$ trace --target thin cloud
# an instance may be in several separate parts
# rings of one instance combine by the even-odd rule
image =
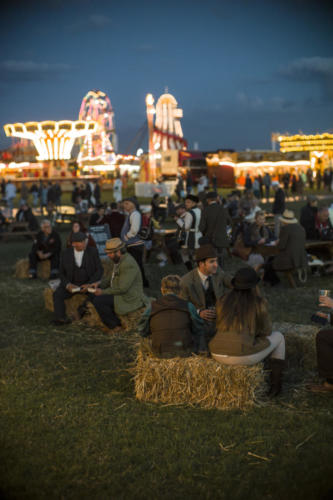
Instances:
[[[238,92],[236,95],[236,100],[240,108],[251,111],[270,111],[281,112],[293,110],[297,108],[297,103],[289,99],[284,98],[279,96],[274,96],[270,98],[265,100],[258,96],[251,96],[243,92]]]
[[[92,14],[86,18],[78,21],[72,24],[67,26],[67,30],[75,33],[87,30],[87,29],[91,29],[95,30],[102,29],[106,28],[110,26],[112,22],[111,18],[105,15],[101,14]]]
[[[304,58],[300,58],[295,60],[281,68],[280,67],[279,75],[284,78],[297,82],[314,82],[320,85],[323,100],[333,100],[333,58],[323,57],[316,56],[318,57]]]
[[[19,82],[30,81],[38,81],[47,80],[51,78],[53,79],[57,76],[62,75],[74,68],[70,65],[62,63],[57,64],[39,63],[32,61],[8,60],[0,62],[0,80],[3,81]]]

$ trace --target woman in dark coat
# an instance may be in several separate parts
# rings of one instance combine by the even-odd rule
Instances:
[[[84,225],[79,221],[74,221],[72,224],[72,229],[67,239],[66,248],[72,247],[72,239],[73,233],[75,233],[82,232],[86,234],[88,233],[88,246],[96,247],[96,243],[92,236],[90,235]]]

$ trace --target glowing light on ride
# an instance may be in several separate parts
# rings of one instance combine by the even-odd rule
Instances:
[[[117,149],[117,137],[115,131],[114,114],[110,99],[104,92],[97,90],[90,90],[83,99],[79,114],[79,119],[87,122],[94,121],[98,124],[94,133],[86,137],[80,149],[78,157],[78,162],[80,165],[85,162],[89,162],[99,160],[104,163],[114,163],[115,157],[114,151]]]
[[[178,108],[178,104],[175,98],[170,93],[166,93],[161,95],[156,104],[156,110],[155,108],[156,115],[154,129],[153,139],[152,139],[155,146],[155,150],[160,150],[165,151],[170,149],[183,150],[187,149],[187,143],[184,139],[180,120],[183,116],[183,112],[182,109]]]
[[[38,153],[37,160],[41,161],[54,160],[69,160],[71,157],[71,153],[75,140],[80,137],[89,136],[94,133],[97,127],[97,123],[93,121],[88,122],[80,121],[75,121],[63,120],[58,122],[54,121],[32,122],[23,123],[7,124],[4,127],[5,132],[8,137],[16,137],[32,140]]]
[[[277,138],[280,144],[280,151],[283,152],[310,151],[326,151],[333,150],[333,134],[323,133],[324,134],[307,135],[303,135],[299,134],[291,136],[287,135],[281,135]]]

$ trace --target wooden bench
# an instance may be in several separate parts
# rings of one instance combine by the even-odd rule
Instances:
[[[12,222],[7,226],[7,230],[1,233],[0,232],[0,237],[2,241],[6,242],[8,238],[20,236],[27,236],[31,238],[32,239],[34,239],[38,231],[31,231],[29,228],[29,223],[27,222]]]

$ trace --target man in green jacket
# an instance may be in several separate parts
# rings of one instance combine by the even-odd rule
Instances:
[[[113,238],[106,241],[106,252],[109,260],[104,275],[101,287],[96,289],[95,296],[92,301],[104,324],[112,329],[121,324],[118,315],[125,315],[147,305],[149,299],[144,295],[141,271],[136,261],[131,255],[127,253],[125,245],[119,238]]]

